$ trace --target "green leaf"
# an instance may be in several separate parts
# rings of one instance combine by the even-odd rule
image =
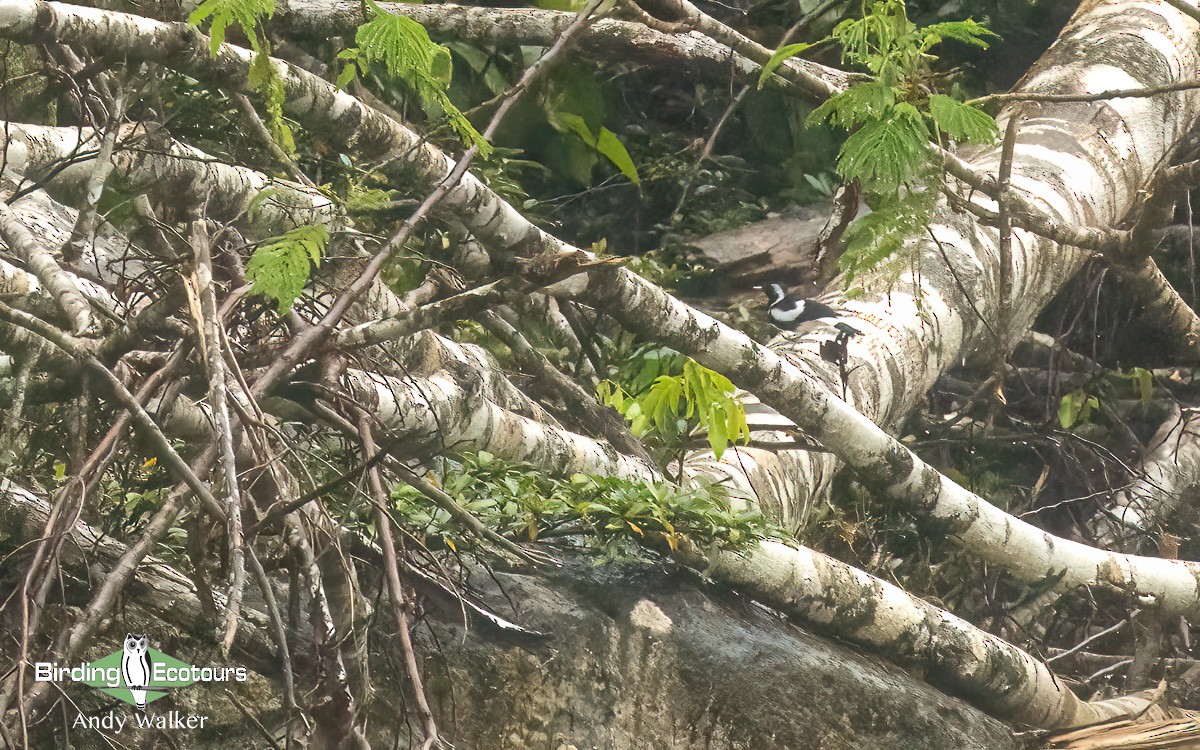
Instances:
[[[883,194],[893,194],[900,186],[913,180],[914,176],[927,161],[926,147],[930,134],[920,113],[911,104],[901,103],[892,108],[887,118],[869,122],[853,133],[843,145],[839,155],[838,172],[846,181],[858,179],[867,190]]]
[[[1064,429],[1069,429],[1075,422],[1081,406],[1081,403],[1076,399],[1075,391],[1064,395],[1061,399],[1057,414],[1060,425]]]
[[[391,196],[389,192],[376,188],[368,188],[355,181],[350,181],[347,187],[345,202],[346,209],[351,212],[368,212],[381,210],[391,205]]]
[[[935,197],[931,190],[897,197],[880,205],[872,212],[855,220],[843,235],[848,247],[839,260],[839,265],[846,273],[847,285],[857,275],[875,267],[901,250],[906,242],[928,223],[930,215],[935,204]],[[858,290],[855,296],[861,296],[863,290]]]
[[[613,132],[602,126],[599,131],[594,147],[614,165],[635,185],[641,185],[638,171],[625,146]]]
[[[1129,370],[1126,375],[1131,381],[1135,392],[1143,409],[1150,405],[1152,398],[1152,391],[1154,378],[1152,373],[1146,368],[1136,367]]]
[[[344,66],[336,80],[335,87],[340,90],[345,88],[356,76],[358,72],[357,66],[353,61]]]
[[[1090,421],[1091,415],[1099,406],[1099,401],[1097,397],[1086,392],[1081,389],[1076,389],[1062,397],[1058,411],[1058,418],[1061,426],[1066,430],[1078,424],[1084,424]]]
[[[264,44],[263,50],[255,53],[248,70],[247,85],[261,96],[265,111],[264,119],[274,139],[285,153],[295,155],[295,145],[292,130],[285,120],[283,110],[286,94],[284,82],[271,60],[268,47]]]
[[[987,49],[989,44],[984,37],[999,38],[999,35],[972,19],[957,21],[939,23],[923,28],[921,32],[925,39],[926,47],[939,43],[944,39],[952,39],[978,48]]]
[[[210,52],[215,58],[225,38],[227,26],[238,25],[249,41],[253,50],[260,51],[260,40],[257,30],[258,22],[265,17],[270,18],[275,10],[274,0],[205,0],[188,16],[188,23],[198,26],[211,17],[210,35]]]
[[[716,418],[709,420],[707,424],[708,434],[708,443],[713,452],[715,457],[719,459],[726,449],[729,442],[726,427],[726,421],[723,414],[718,416],[716,411],[712,412]]]
[[[376,62],[382,64],[390,77],[407,83],[418,93],[427,111],[439,110],[464,143],[474,146],[485,159],[491,152],[491,146],[451,101],[447,92],[451,81],[452,62],[449,50],[445,47],[432,42],[423,26],[414,20],[385,10],[372,0],[366,1],[373,14],[372,20],[360,26],[356,33],[357,57],[363,63]]]
[[[758,81],[757,87],[761,90],[769,79],[773,72],[777,69],[788,59],[797,55],[815,45],[812,43],[795,43],[778,48],[764,65]]]
[[[592,132],[584,117],[570,112],[555,112],[550,117],[550,122],[558,129],[573,133],[594,150],[605,157],[636,185],[641,185],[638,172],[626,148],[616,135],[601,125],[597,135]]]
[[[252,282],[251,292],[265,295],[277,301],[280,314],[288,313],[309,279],[311,267],[319,264],[329,239],[329,233],[323,225],[297,227],[280,236],[267,240],[257,248],[247,264],[246,273],[247,279]]]
[[[930,113],[938,128],[955,140],[981,144],[995,143],[999,136],[999,129],[991,116],[977,108],[960,102],[948,96],[936,94],[929,97]]]
[[[869,81],[851,87],[829,99],[809,115],[808,122],[812,124],[828,120],[833,125],[849,128],[860,123],[883,118],[896,102],[895,89],[878,81]]]

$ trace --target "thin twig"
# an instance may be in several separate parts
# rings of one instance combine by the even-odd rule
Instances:
[[[407,610],[409,606],[399,575],[399,563],[391,527],[392,521],[387,509],[388,495],[376,467],[372,466],[367,471],[368,484],[374,501],[376,525],[384,556],[384,576],[402,650],[405,668],[414,693],[418,715],[421,720],[425,737],[422,750],[444,746],[426,696],[409,629]],[[374,441],[369,420],[364,416],[360,421],[360,434],[366,461],[370,461],[380,452]]]
[[[1200,79],[1193,78],[1179,81],[1161,86],[1145,88],[1114,89],[1095,93],[1063,93],[1009,92],[992,94],[968,100],[964,104],[976,106],[993,103],[1022,102],[1047,103],[1086,103],[1125,98],[1144,98],[1200,88]]]
[[[317,187],[298,166],[293,158],[280,146],[262,120],[251,101],[245,94],[235,93],[234,98],[242,112],[250,124],[253,131],[278,161],[285,166],[289,174],[298,182],[310,188]]]
[[[1065,658],[1082,650],[1090,644],[1108,635],[1118,632],[1130,623],[1128,619],[1123,619],[1114,625],[1090,636],[1086,638],[1071,648],[1055,654],[1045,659],[1045,663],[1049,664],[1057,660]]]
[[[195,291],[198,295],[201,318],[196,321],[198,339],[206,343],[210,406],[213,416],[215,437],[220,446],[219,464],[224,482],[226,499],[226,536],[229,557],[230,579],[221,644],[223,656],[227,658],[237,631],[245,582],[245,547],[241,511],[241,498],[227,389],[227,377],[223,353],[220,318],[212,270],[211,246],[204,221],[195,221],[192,225],[192,241]]]
[[[367,290],[394,254],[405,244],[412,233],[425,217],[464,176],[479,148],[478,144],[473,144],[462,156],[448,174],[405,221],[385,246],[374,255],[357,278],[334,303],[318,323],[298,334],[255,384],[255,396],[260,396],[272,388],[328,338],[355,301]],[[592,15],[604,0],[593,0],[577,16],[546,53],[528,69],[499,106],[483,135],[483,139],[491,139],[507,114],[525,91],[541,76],[567,47],[574,35],[590,21]]]
[[[81,258],[86,247],[94,239],[98,217],[98,206],[105,185],[113,169],[112,157],[125,109],[126,93],[122,87],[115,95],[107,127],[90,174],[85,186],[83,205],[79,207],[76,222],[69,238],[61,250],[63,260],[70,264]]]

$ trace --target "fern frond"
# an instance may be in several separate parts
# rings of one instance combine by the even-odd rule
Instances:
[[[983,49],[987,49],[989,45],[987,38],[999,38],[998,34],[972,19],[968,20],[937,23],[920,29],[925,41],[926,49],[946,39],[952,39],[956,41]]]
[[[901,103],[891,109],[888,117],[869,122],[853,133],[842,146],[838,161],[838,172],[846,180],[859,180],[868,191],[886,195],[893,193],[903,184],[914,181],[927,161],[927,144],[931,135],[920,112],[910,104]]]
[[[297,227],[280,236],[267,240],[257,248],[246,266],[246,277],[252,284],[251,292],[264,295],[276,300],[280,314],[288,313],[309,279],[311,267],[319,265],[329,240],[329,233],[323,225]]]
[[[215,56],[225,39],[227,29],[231,24],[240,27],[256,52],[260,50],[260,41],[257,28],[261,19],[271,17],[275,10],[274,0],[205,0],[188,16],[188,23],[198,26],[211,17],[210,35],[210,53]]]
[[[359,27],[356,34],[357,52],[350,57],[366,63],[374,62],[382,64],[390,77],[408,83],[421,98],[426,109],[439,109],[452,128],[465,143],[476,146],[481,154],[485,155],[490,152],[490,145],[450,100],[447,91],[451,82],[452,62],[449,50],[431,40],[423,26],[411,19],[385,10],[371,0],[366,0],[374,15],[372,20]],[[344,70],[339,79],[340,85],[348,82],[350,76]]]
[[[896,254],[915,233],[927,225],[936,201],[936,194],[931,191],[922,191],[899,196],[878,207],[878,209],[854,221],[843,235],[848,247],[839,260],[840,267],[845,271],[847,284],[857,275],[877,267],[881,263]]]
[[[840,127],[849,128],[870,120],[883,118],[889,109],[896,103],[895,90],[879,81],[870,81],[855,85],[830,98],[810,114],[808,120],[809,124],[821,122],[827,120],[832,124]]]
[[[955,140],[981,144],[995,143],[999,136],[999,131],[994,119],[989,115],[977,108],[960,102],[948,96],[936,94],[929,97],[930,114],[937,127]]]

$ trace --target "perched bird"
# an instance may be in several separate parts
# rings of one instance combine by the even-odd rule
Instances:
[[[787,330],[795,330],[801,323],[819,321],[836,329],[839,333],[838,339],[847,339],[861,333],[840,318],[840,314],[828,305],[814,300],[793,299],[780,284],[772,283],[765,286],[752,287],[765,293],[768,301],[767,310],[769,321],[780,328]]]

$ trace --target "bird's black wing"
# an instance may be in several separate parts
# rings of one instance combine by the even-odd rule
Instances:
[[[823,303],[813,300],[805,300],[805,306],[804,313],[802,317],[805,320],[814,320],[822,318],[827,318],[838,317],[839,313],[829,306]]]

